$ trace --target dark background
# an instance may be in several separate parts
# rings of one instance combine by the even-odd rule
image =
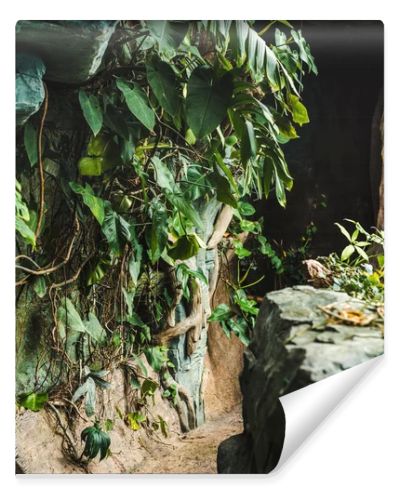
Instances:
[[[257,203],[257,212],[264,217],[265,235],[271,240],[282,241],[285,246],[296,244],[310,222],[314,222],[317,229],[311,248],[312,256],[322,255],[341,250],[346,243],[334,224],[345,218],[356,219],[367,228],[374,225],[376,218],[380,172],[376,172],[371,164],[371,129],[374,111],[383,105],[383,24],[378,21],[290,21],[296,29],[301,29],[315,59],[319,75],[305,75],[302,99],[308,110],[310,123],[298,129],[299,138],[283,146],[290,170],[294,178],[294,187],[287,197],[287,209],[280,208],[274,196]],[[325,197],[326,207],[321,205]]]

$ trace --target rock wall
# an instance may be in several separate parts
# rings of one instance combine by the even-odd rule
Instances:
[[[269,293],[264,300],[257,321],[252,341],[244,354],[244,369],[240,380],[243,396],[244,432],[221,443],[218,453],[218,472],[223,473],[269,473],[278,463],[283,444],[285,423],[283,410],[279,402],[279,397],[382,354],[384,348],[382,320],[361,301],[350,298],[347,294],[304,286],[298,286]],[[337,320],[334,315],[324,313],[321,308],[330,311],[333,303],[336,311],[346,312],[348,318],[361,318],[370,325],[361,326]]]

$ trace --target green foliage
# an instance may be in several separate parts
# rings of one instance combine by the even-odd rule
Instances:
[[[19,400],[19,405],[23,407],[32,411],[37,412],[41,410],[47,402],[49,398],[48,399],[48,394],[42,393],[37,393],[33,392],[29,394],[22,396]]]
[[[102,431],[98,422],[96,421],[94,425],[86,428],[82,431],[81,436],[81,440],[84,441],[85,445],[82,455],[86,457],[89,460],[93,460],[99,453],[100,457],[100,461],[107,457],[110,448],[111,440],[109,436],[106,432]]]
[[[82,112],[95,137],[99,133],[102,127],[103,123],[103,116],[99,100],[96,95],[90,94],[88,95],[84,90],[80,90],[78,96],[79,94],[79,100]]]
[[[50,297],[55,325],[49,338],[68,379],[65,389],[75,404],[83,403],[88,416],[95,413],[96,389],[108,386],[101,368],[118,362],[128,370],[130,383],[137,394],[134,411],[123,417],[131,427],[143,426],[157,428],[166,436],[167,428],[163,419],[149,421],[146,403],[159,390],[175,405],[179,396],[176,383],[166,378],[173,366],[168,359],[168,348],[154,345],[154,338],[167,327],[167,318],[174,305],[175,291],[182,290],[182,306],[190,308],[195,286],[208,285],[203,270],[193,268],[194,257],[205,254],[205,230],[209,224],[200,209],[205,203],[218,201],[233,208],[235,217],[228,246],[238,257],[238,273],[231,283],[231,304],[218,306],[208,320],[220,322],[227,335],[235,334],[247,345],[258,309],[256,302],[247,292],[249,271],[254,267],[254,251],[262,252],[278,270],[282,264],[270,245],[260,234],[260,221],[252,220],[255,210],[245,199],[263,198],[273,194],[283,207],[293,183],[282,148],[287,141],[299,137],[295,125],[308,123],[307,111],[300,99],[304,71],[316,71],[309,47],[301,35],[284,22],[271,22],[258,34],[249,21],[143,21],[129,25],[120,44],[116,43],[105,62],[106,71],[101,72],[81,89],[72,90],[92,133],[77,149],[66,152],[62,141],[54,140],[50,130],[45,129],[44,154],[52,161],[57,156],[60,174],[47,176],[44,228],[39,242],[35,241],[37,214],[27,205],[37,208],[37,168],[37,132],[30,122],[25,126],[23,164],[18,167],[18,179],[24,179],[24,191],[18,181],[16,195],[16,222],[18,245],[23,248],[24,266],[19,266],[18,279],[34,290],[40,300]],[[90,459],[98,455],[104,459],[110,444],[105,435],[96,424],[84,430],[85,456]],[[267,43],[261,35],[276,25],[288,33],[287,37],[279,28],[275,33],[275,43]],[[148,377],[140,356],[145,357],[164,385]],[[253,234],[244,245],[238,235],[244,231]],[[55,202],[48,205],[47,194],[53,188]],[[29,270],[46,270],[39,278]]]
[[[336,223],[336,225],[349,243],[343,250],[340,257],[334,252],[327,257],[320,257],[319,260],[331,271],[333,281],[332,288],[337,291],[343,291],[354,297],[373,303],[382,303],[384,299],[384,256],[383,252],[384,240],[384,232],[376,229],[371,234],[358,222],[348,219],[344,220],[350,223],[353,227],[351,231],[347,230],[343,225]]]

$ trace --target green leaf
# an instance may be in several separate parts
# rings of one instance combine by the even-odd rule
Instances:
[[[288,118],[282,116],[276,118],[276,123],[278,127],[280,132],[283,136],[285,138],[289,139],[298,138],[298,137],[297,133],[294,127]]]
[[[257,143],[253,126],[252,122],[248,120],[245,120],[244,125],[244,129],[242,138],[241,143],[241,159],[244,164],[248,164],[247,163],[250,158],[255,158],[257,153]]]
[[[213,170],[215,171],[209,174],[209,179],[216,190],[217,200],[228,205],[232,206],[233,208],[237,208],[237,201],[231,191],[231,186],[227,178],[219,174],[217,170]]]
[[[148,100],[146,95],[137,84],[128,82],[119,78],[116,83],[118,88],[124,96],[127,105],[132,114],[148,129],[152,131],[155,124],[155,114],[148,104]]]
[[[24,127],[24,144],[26,151],[31,167],[33,167],[37,163],[38,159],[38,143],[37,132],[31,122],[27,122]]]
[[[199,238],[197,234],[193,233],[194,234],[186,234],[180,237],[175,243],[173,247],[168,250],[168,255],[175,260],[186,260],[196,255],[200,248],[205,248],[204,242]]]
[[[34,392],[24,396],[20,399],[19,404],[25,408],[35,412],[40,411],[48,400],[48,395],[44,393],[36,393]]]
[[[33,287],[33,288],[35,292],[38,296],[39,298],[43,298],[45,295],[47,290],[46,283],[44,276],[38,276],[35,280]]]
[[[341,224],[337,223],[334,224],[339,228],[340,232],[344,235],[349,242],[352,242],[351,237],[349,233]]]
[[[198,229],[203,229],[204,224],[198,212],[194,209],[192,205],[185,200],[182,195],[176,194],[169,194],[168,198],[172,205],[188,220]]]
[[[32,230],[26,223],[25,221],[18,217],[17,216],[15,221],[16,229],[23,239],[34,248],[36,245],[35,233]]]
[[[232,313],[230,307],[226,304],[219,304],[212,312],[208,319],[208,322],[220,321],[224,321],[231,317]]]
[[[254,214],[256,211],[254,207],[249,203],[243,201],[239,201],[238,205],[238,209],[241,215],[247,217],[245,216],[249,216],[254,215]]]
[[[70,182],[69,185],[74,192],[81,195],[84,203],[90,210],[100,225],[102,225],[105,217],[104,202],[101,198],[94,196],[93,190],[89,184],[84,187],[74,182]]]
[[[274,170],[275,177],[274,175],[275,183],[275,191],[276,197],[280,205],[284,208],[286,207],[286,195],[284,185],[278,173],[276,167]]]
[[[309,118],[308,113],[306,108],[300,101],[299,97],[293,94],[289,94],[288,99],[292,114],[293,121],[301,126],[304,124],[309,123]]]
[[[168,227],[167,221],[168,215],[164,206],[158,202],[154,202],[151,207],[152,213],[152,223],[149,230],[146,231],[146,238],[148,245],[148,252],[150,259],[153,264],[159,259],[167,243],[168,235],[167,231]]]
[[[89,95],[83,90],[79,90],[79,100],[82,111],[85,118],[95,137],[99,133],[102,127],[103,123],[103,115],[100,104],[98,99],[96,95],[90,94]]]
[[[58,318],[66,328],[67,327],[73,331],[85,333],[86,329],[85,326],[78,312],[73,304],[69,298],[60,300],[60,305],[58,309]]]
[[[167,361],[168,363],[168,349],[164,347],[160,346],[154,346],[150,347],[147,347],[144,351],[147,360],[151,367],[158,373]]]
[[[369,261],[369,257],[367,253],[359,246],[358,247],[356,244],[355,249],[360,256],[366,261],[368,262]]]
[[[212,69],[205,66],[200,66],[195,69],[191,75],[188,83],[187,104],[186,108],[187,114],[187,122],[194,135],[199,139],[214,131],[225,117],[230,104],[233,90],[232,77],[230,72],[226,73],[221,79],[217,79]]]
[[[169,64],[159,59],[155,59],[146,65],[147,76],[150,86],[154,93],[160,105],[173,117],[179,112],[179,97],[177,88],[178,84],[175,72]]]
[[[265,198],[268,198],[269,193],[271,189],[272,181],[274,173],[274,163],[272,157],[268,155],[267,154],[264,158],[263,169],[263,187]]]
[[[151,34],[158,43],[160,51],[168,53],[178,48],[185,36],[188,29],[188,23],[181,23],[169,21],[153,20],[151,21],[146,21],[145,23]]]
[[[162,188],[172,192],[175,185],[175,181],[171,171],[158,157],[153,157],[152,162],[155,169],[156,175],[156,181],[158,185]]]
[[[95,314],[89,311],[88,320],[84,321],[85,328],[87,332],[93,340],[97,343],[103,343],[107,336],[104,328],[103,328]]]
[[[348,260],[355,250],[355,248],[353,245],[349,245],[345,247],[341,254],[341,260],[344,261]]]

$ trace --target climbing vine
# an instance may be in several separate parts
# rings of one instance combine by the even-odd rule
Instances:
[[[275,196],[280,206],[286,206],[286,193],[294,184],[281,146],[299,136],[296,127],[309,123],[307,111],[300,99],[304,71],[318,72],[304,37],[287,22],[271,21],[257,32],[255,23],[243,21],[205,21],[195,22],[145,21],[120,23],[108,51],[102,71],[78,88],[63,88],[73,131],[66,137],[51,125],[64,110],[52,100],[53,85],[48,81],[43,109],[23,126],[18,141],[25,146],[18,149],[16,195],[17,260],[17,298],[28,297],[51,311],[46,338],[51,345],[52,356],[37,368],[33,391],[20,396],[19,403],[35,411],[47,404],[60,415],[53,401],[62,401],[69,418],[84,411],[86,420],[96,414],[96,390],[109,388],[109,375],[116,366],[124,370],[127,384],[136,395],[131,412],[115,411],[134,431],[144,426],[167,433],[165,420],[151,416],[147,406],[158,390],[174,405],[184,399],[190,415],[190,396],[174,379],[174,365],[167,353],[169,342],[186,334],[188,354],[192,354],[206,321],[220,321],[227,335],[234,333],[246,344],[258,310],[256,302],[245,294],[248,270],[242,269],[241,260],[249,255],[244,239],[251,234],[259,251],[271,257],[274,267],[280,262],[261,233],[261,221],[251,219],[256,212],[247,199]],[[218,278],[219,256],[231,252],[238,260],[237,272],[229,280],[233,303],[219,305],[211,312],[210,303]],[[97,421],[81,435],[86,444],[80,459],[106,458],[110,442]],[[199,264],[199,257],[213,250],[213,264],[207,269]],[[183,319],[178,317],[178,308],[185,310]],[[69,455],[80,458],[68,445]],[[204,211],[204,206],[214,207],[214,212]],[[157,376],[149,374],[145,361]]]

